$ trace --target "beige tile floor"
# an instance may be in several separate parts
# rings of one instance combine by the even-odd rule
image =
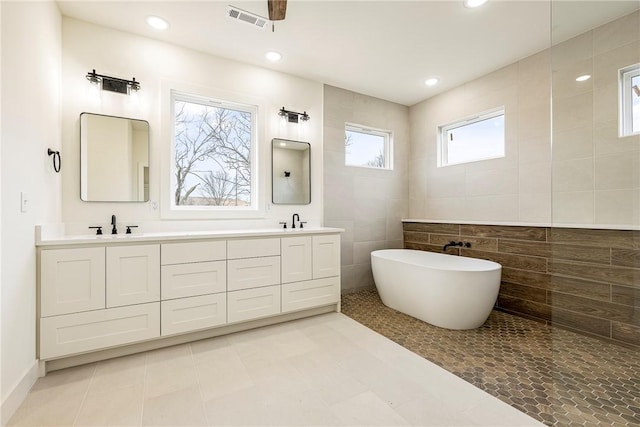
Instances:
[[[419,425],[424,426],[540,426],[538,422],[472,385],[342,314],[331,313],[287,323],[54,372],[39,380],[10,422],[10,426],[207,426],[279,425],[286,426],[330,426],[334,425],[391,426]]]

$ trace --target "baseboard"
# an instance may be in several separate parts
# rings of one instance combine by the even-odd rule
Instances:
[[[5,426],[23,402],[28,394],[30,390],[37,380],[39,376],[39,363],[36,359],[33,364],[25,373],[22,378],[2,403],[0,409],[0,425]]]

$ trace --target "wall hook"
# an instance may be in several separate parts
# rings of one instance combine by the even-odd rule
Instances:
[[[49,148],[47,152],[49,156],[53,156],[53,167],[56,173],[60,173],[61,163],[60,151],[55,151]]]

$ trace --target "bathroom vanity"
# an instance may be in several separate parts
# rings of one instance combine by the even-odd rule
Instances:
[[[317,228],[294,230],[252,230],[232,232],[162,233],[109,236],[70,236],[58,239],[37,240],[38,278],[38,354],[41,376],[48,370],[238,331],[340,309],[340,229]]]

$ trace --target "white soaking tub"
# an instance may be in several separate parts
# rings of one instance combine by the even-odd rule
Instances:
[[[386,249],[372,252],[371,257],[374,280],[379,294],[384,305],[439,327],[450,329],[471,329],[479,327],[486,321],[495,303],[499,291],[502,265],[492,261],[407,249]]]

